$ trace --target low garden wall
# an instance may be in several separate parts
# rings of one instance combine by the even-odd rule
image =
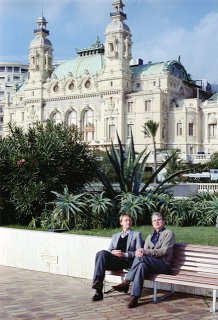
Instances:
[[[6,228],[0,227],[0,265],[3,265],[33,270],[83,278],[92,278],[94,263],[95,253],[102,249],[108,249],[110,238],[101,238],[93,236],[76,235],[72,234],[29,230]]]
[[[0,227],[0,265],[8,266],[32,270],[82,278],[91,279],[93,274],[95,255],[97,251],[108,248],[110,242],[110,238],[104,237],[91,236],[62,233],[16,229]],[[175,291],[180,292],[184,292],[203,295],[211,295],[211,290],[207,290],[198,288],[191,288],[184,286],[175,286]],[[120,278],[118,277],[107,276],[107,281],[120,282]],[[170,290],[170,285],[160,284],[159,288],[163,289]],[[152,287],[152,282],[148,282],[148,287]]]

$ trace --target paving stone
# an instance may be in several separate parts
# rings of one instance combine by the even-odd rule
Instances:
[[[139,307],[132,309],[127,309],[127,304],[130,298],[129,294],[118,293],[114,292],[105,296],[103,301],[96,302],[92,302],[93,291],[91,288],[91,280],[82,279],[15,268],[0,266],[0,320],[33,320],[84,320],[110,320],[114,319],[125,320],[195,320],[218,320],[218,312],[214,314],[210,312],[211,299],[207,297],[202,297],[180,293],[172,295],[167,292],[158,290],[158,297],[163,299],[159,300],[155,305],[153,302],[153,291],[150,289],[143,289],[143,294],[139,301]]]

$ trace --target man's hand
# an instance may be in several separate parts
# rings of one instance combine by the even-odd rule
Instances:
[[[139,248],[141,249],[137,249],[135,252],[135,256],[138,257],[143,257],[145,254],[145,252],[143,248]]]
[[[120,250],[112,250],[111,253],[116,256],[119,257],[124,257],[125,255],[125,253]]]

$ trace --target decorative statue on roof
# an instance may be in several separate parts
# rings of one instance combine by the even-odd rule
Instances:
[[[124,56],[126,59],[130,58],[130,53],[131,41],[129,36],[127,35],[124,41]]]

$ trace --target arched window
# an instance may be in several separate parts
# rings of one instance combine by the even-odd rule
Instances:
[[[63,122],[62,121],[61,113],[60,112],[56,112],[54,113],[53,113],[52,117],[52,121],[56,124]]]
[[[88,79],[85,83],[85,87],[86,89],[90,89],[91,85],[90,79],[89,81]]]
[[[75,86],[75,84],[73,80],[69,85],[68,87],[70,91],[71,89],[71,91],[74,90]]]
[[[59,90],[59,87],[57,83],[53,88],[53,90],[56,94]]]
[[[94,139],[94,133],[95,129],[94,124],[94,113],[92,109],[88,109],[84,112],[83,119],[83,131],[84,141],[90,141]]]
[[[72,125],[77,125],[77,112],[74,110],[73,110],[69,112],[66,120],[67,124],[68,127]]]

